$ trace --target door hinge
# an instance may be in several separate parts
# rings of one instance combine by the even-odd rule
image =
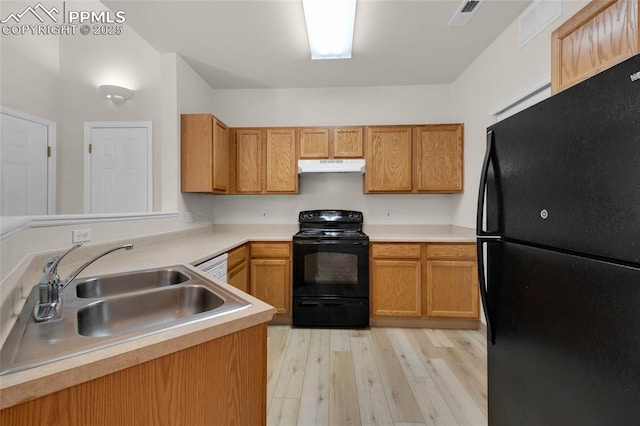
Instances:
[[[93,153],[92,152],[92,145],[90,142],[88,149],[89,154]]]
[[[47,157],[50,158],[51,156],[51,147],[49,146],[47,146]]]

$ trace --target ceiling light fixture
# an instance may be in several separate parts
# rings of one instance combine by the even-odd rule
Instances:
[[[99,87],[106,97],[108,99],[115,103],[123,103],[130,99],[134,92],[133,90],[124,87],[113,85],[101,85]]]
[[[356,0],[302,0],[312,59],[334,59],[351,58],[355,18]]]

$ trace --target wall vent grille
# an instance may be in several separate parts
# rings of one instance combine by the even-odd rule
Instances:
[[[479,0],[477,1],[468,1],[465,3],[464,4],[461,10],[461,13],[468,13],[473,11],[479,3]]]
[[[447,26],[462,26],[466,25],[471,18],[476,12],[481,1],[479,0],[465,0],[459,7],[449,22]]]

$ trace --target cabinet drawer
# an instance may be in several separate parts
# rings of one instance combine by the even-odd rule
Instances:
[[[251,258],[290,258],[290,244],[286,242],[258,242],[256,243],[251,243]]]
[[[371,245],[372,257],[377,258],[421,258],[421,244],[409,243],[375,243]]]
[[[476,254],[476,246],[473,244],[427,244],[427,258],[474,258]]]
[[[247,260],[247,246],[246,244],[235,248],[228,252],[228,271],[234,268]]]

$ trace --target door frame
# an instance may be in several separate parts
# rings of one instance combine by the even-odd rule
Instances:
[[[151,121],[88,121],[84,123],[84,212],[90,214],[91,186],[91,161],[89,151],[89,145],[91,142],[91,133],[94,128],[138,128],[142,127],[147,129],[147,171],[147,212],[153,212],[153,132],[152,134],[153,127]]]
[[[55,214],[56,208],[56,137],[57,132],[56,122],[42,117],[20,111],[0,105],[0,113],[18,118],[24,120],[31,121],[47,127],[47,143],[50,150],[50,156],[47,157],[47,214],[51,215]]]

